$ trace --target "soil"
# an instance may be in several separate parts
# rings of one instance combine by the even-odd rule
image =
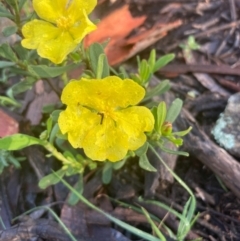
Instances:
[[[184,108],[174,127],[178,131],[191,125],[193,129],[189,135],[184,138],[184,144],[180,149],[190,153],[190,157],[179,157],[157,150],[164,160],[183,180],[191,188],[197,199],[197,208],[198,218],[191,230],[184,240],[229,241],[240,241],[240,149],[236,149],[236,142],[234,151],[216,141],[212,131],[228,104],[230,99],[240,91],[240,60],[240,2],[236,0],[177,0],[173,1],[155,0],[101,0],[92,17],[104,20],[113,13],[126,14],[126,10],[130,12],[132,26],[126,24],[125,30],[113,36],[115,53],[112,64],[117,68],[121,63],[128,69],[136,69],[136,53],[142,58],[148,58],[150,51],[155,48],[158,56],[174,52],[176,57],[173,62],[158,71],[153,78],[153,83],[169,78],[171,85],[171,91],[160,98],[169,103],[177,97],[184,101]],[[113,224],[102,215],[88,208],[80,202],[73,206],[68,205],[69,191],[61,182],[42,191],[38,186],[38,182],[41,177],[60,168],[60,163],[52,157],[46,157],[46,152],[37,145],[14,153],[14,157],[25,157],[20,169],[12,167],[5,168],[0,178],[0,241],[18,241],[29,240],[65,241],[70,239],[56,222],[47,208],[40,208],[13,222],[14,218],[33,208],[46,205],[55,212],[79,241],[112,241],[143,240]],[[161,220],[175,233],[180,221],[162,208],[139,201],[138,197],[159,201],[173,208],[181,213],[189,197],[188,193],[179,185],[164,167],[157,162],[150,151],[148,154],[152,164],[159,170],[156,174],[141,170],[136,159],[131,159],[121,169],[114,172],[111,182],[107,185],[102,184],[100,168],[94,171],[87,170],[84,176],[84,196],[100,208],[123,221],[150,233],[151,228],[144,215],[122,205],[119,201],[138,207],[142,206],[149,212]],[[6,108],[0,108],[0,118],[7,114],[11,124],[10,131],[18,131],[37,136],[40,130],[39,123],[48,117],[41,113],[42,105],[50,103],[58,103],[58,95],[61,89],[56,78],[51,85],[40,80],[33,89],[18,97],[25,101],[21,111],[14,112]],[[233,134],[239,137],[240,109],[238,104],[233,104],[234,122],[226,134]],[[193,36],[200,48],[188,52],[182,46],[187,46],[188,36]],[[78,176],[65,178],[72,186],[76,184]],[[168,240],[173,240],[159,222],[158,224]],[[112,50],[109,46],[108,52],[111,59]],[[80,73],[72,72],[70,76],[74,77]],[[11,78],[9,85],[17,81]],[[0,90],[0,94],[4,94],[6,90]],[[224,141],[226,136],[221,137]]]

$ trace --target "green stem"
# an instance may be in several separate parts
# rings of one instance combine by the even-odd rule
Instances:
[[[19,8],[17,0],[14,1],[15,5],[14,3],[15,18],[15,22],[19,30],[20,28],[21,30],[21,21],[19,12]]]
[[[72,162],[67,159],[62,153],[58,152],[56,148],[49,142],[47,141],[43,141],[42,143],[43,147],[51,153],[54,157],[63,162],[63,164],[72,165]]]

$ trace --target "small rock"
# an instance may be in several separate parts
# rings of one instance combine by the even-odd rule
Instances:
[[[224,112],[220,116],[220,117],[217,121],[212,131],[212,133],[217,142],[228,151],[228,152],[237,157],[240,157],[240,93],[238,93],[233,95],[228,99],[228,103]]]

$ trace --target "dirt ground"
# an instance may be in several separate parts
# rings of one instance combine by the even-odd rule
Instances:
[[[100,19],[98,30],[87,37],[85,44],[87,46],[96,41],[102,42],[111,39],[106,49],[110,64],[115,67],[122,65],[128,70],[136,69],[136,54],[143,58],[148,58],[150,51],[155,48],[158,56],[173,52],[176,56],[173,62],[158,71],[152,79],[153,84],[165,79],[171,80],[171,91],[158,98],[169,103],[177,97],[184,101],[184,108],[174,128],[181,131],[190,125],[194,128],[189,135],[184,138],[184,144],[181,149],[190,153],[190,157],[179,157],[158,151],[164,160],[189,186],[196,196],[198,219],[185,240],[201,239],[208,241],[240,241],[240,83],[240,0],[103,0],[98,0],[98,5],[91,18]],[[88,208],[80,202],[74,206],[69,206],[66,201],[69,191],[60,183],[43,190],[38,187],[39,178],[59,168],[60,164],[51,157],[46,160],[45,151],[34,145],[14,154],[26,157],[21,169],[6,168],[0,178],[0,241],[16,241],[31,240],[64,241],[70,239],[56,223],[51,213],[47,209],[41,208],[13,223],[13,218],[35,207],[47,205],[53,209],[78,240],[83,241],[114,241],[143,240],[114,225],[103,216]],[[138,198],[139,196],[160,201],[181,212],[189,197],[187,193],[174,179],[167,170],[154,159],[152,153],[148,153],[152,165],[158,169],[157,173],[152,173],[142,170],[134,159],[126,163],[124,167],[114,173],[111,183],[103,186],[100,171],[85,172],[84,181],[84,196],[106,212],[134,226],[151,233],[151,229],[144,215],[140,214],[113,201],[110,197],[131,205],[142,205]],[[45,116],[41,114],[42,106],[51,103],[58,103],[58,97],[48,84],[39,81],[34,89],[19,97],[25,102],[20,112],[13,112],[6,108],[0,108],[0,117],[10,124],[8,132],[25,131],[35,135],[39,134],[36,127]],[[160,207],[145,204],[144,208],[163,221],[175,233],[180,221]],[[190,35],[200,47],[195,49],[188,41]],[[66,179],[72,185],[76,184],[77,176]],[[62,89],[57,84],[57,80],[53,80],[55,88]],[[71,72],[71,77],[77,76],[79,72]],[[0,90],[1,95],[6,90]]]

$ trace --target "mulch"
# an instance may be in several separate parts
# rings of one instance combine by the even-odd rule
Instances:
[[[200,239],[208,241],[240,241],[240,158],[232,155],[217,144],[211,132],[219,117],[226,107],[229,98],[234,94],[240,92],[240,28],[240,2],[236,0],[177,0],[173,1],[155,0],[101,0],[93,17],[101,17],[103,27],[113,20],[110,15],[124,16],[132,22],[121,31],[107,31],[101,36],[94,36],[94,42],[98,38],[112,37],[114,45],[106,49],[115,68],[124,63],[127,69],[136,69],[136,54],[147,58],[151,49],[155,48],[158,56],[173,52],[176,56],[174,61],[156,73],[153,82],[170,79],[172,87],[170,92],[161,97],[169,104],[176,96],[184,100],[184,108],[174,127],[180,130],[192,125],[193,129],[184,139],[182,150],[189,152],[191,157],[178,157],[158,151],[167,164],[187,183],[197,197],[197,211],[199,217],[185,240]],[[91,241],[113,241],[142,240],[111,223],[107,218],[79,203],[71,207],[66,203],[70,193],[61,183],[43,190],[38,187],[38,182],[41,177],[60,167],[59,163],[51,157],[47,159],[44,150],[38,147],[29,147],[13,155],[26,156],[27,161],[22,162],[22,169],[7,168],[0,177],[0,241],[14,241],[33,240],[64,241],[70,239],[56,223],[50,212],[44,208],[34,211],[25,218],[12,222],[13,218],[35,207],[46,205],[53,209],[78,240]],[[134,159],[126,163],[122,169],[114,172],[111,183],[107,185],[102,184],[100,171],[85,172],[84,181],[84,196],[102,209],[121,220],[150,233],[151,229],[144,215],[122,205],[117,200],[137,207],[141,206],[161,220],[176,233],[179,222],[175,217],[159,207],[138,201],[139,196],[160,201],[181,212],[189,197],[185,190],[180,186],[159,162],[154,159],[152,153],[148,153],[152,164],[158,169],[158,173],[150,173],[142,170]],[[18,113],[13,114],[5,109],[3,110],[17,122],[21,131],[37,135],[38,129],[32,131],[31,124],[37,125],[45,116],[38,112],[36,117],[36,108],[41,108],[44,100],[58,102],[57,97],[47,83],[40,82],[32,91],[21,97],[25,100],[25,107]],[[189,35],[194,37],[200,48],[188,55],[180,45],[186,45]],[[78,177],[74,176],[66,179],[72,186],[76,183]],[[91,35],[87,41],[91,42]],[[73,76],[80,73],[72,73]],[[30,121],[26,122],[26,116]]]

